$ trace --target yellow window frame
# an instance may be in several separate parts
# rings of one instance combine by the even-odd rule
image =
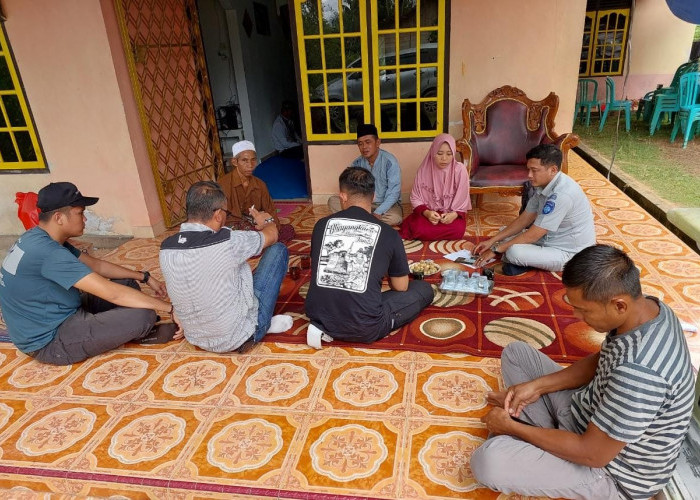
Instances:
[[[596,31],[596,11],[588,11],[585,16],[587,20],[590,19],[590,29],[586,29],[586,26],[584,22],[583,43],[585,43],[586,35],[588,35],[588,42],[587,46],[582,44],[582,49],[581,53],[582,57],[585,49],[587,49],[587,58],[580,57],[580,63],[585,62],[585,71],[580,71],[579,76],[589,76],[589,72],[591,67],[591,61],[593,50],[594,35]]]
[[[375,6],[372,10],[372,32],[373,52],[372,56],[374,72],[373,81],[373,98],[375,122],[382,138],[390,139],[395,138],[417,138],[432,137],[443,131],[444,87],[445,27],[445,0],[438,0],[438,19],[437,26],[421,27],[420,22],[420,15],[416,15],[416,27],[379,30],[378,10]],[[414,98],[400,98],[400,69],[416,68],[416,84],[419,89],[421,69],[434,69],[437,64],[437,97],[423,98],[418,95]],[[435,128],[427,130],[401,131],[401,113],[399,112],[401,103],[412,103],[417,102],[416,111],[416,128],[420,129],[420,113],[421,103],[436,102],[436,117]],[[437,52],[438,58],[436,63],[418,64],[421,43],[420,32],[433,32],[438,31]],[[400,65],[400,35],[406,33],[416,33],[416,64]],[[379,35],[390,35],[395,33],[395,65],[379,65]],[[382,69],[393,69],[398,70],[396,82],[396,99],[381,99],[380,74]],[[381,122],[381,104],[397,104],[397,131],[382,131]],[[394,14],[395,24],[399,17],[400,2],[394,2]],[[420,0],[416,0],[416,12],[420,13]]]
[[[323,33],[323,25],[322,0],[317,1],[319,25],[319,33],[315,35],[306,35],[303,31],[302,6],[307,0],[295,0],[296,35],[297,35],[303,106],[307,135],[307,139],[311,141],[334,140],[354,140],[357,135],[349,130],[349,117],[348,106],[362,106],[365,118],[369,117],[370,106],[367,97],[369,93],[369,84],[367,40],[367,32],[360,21],[360,32],[344,32],[342,6],[342,0],[337,0],[339,11],[340,33]],[[361,55],[362,64],[361,68],[348,68],[344,46],[344,37],[357,37],[358,33],[360,37]],[[342,69],[330,69],[326,68],[325,45],[324,40],[340,37]],[[364,100],[360,102],[348,101],[347,90],[347,75],[358,71],[362,74]],[[321,55],[322,69],[308,70],[306,54],[306,42],[310,40],[319,40]],[[343,100],[330,102],[327,95],[328,83],[328,75],[340,74],[343,82]],[[323,76],[324,97],[322,102],[311,102],[311,90],[308,83],[309,75],[318,74]],[[345,132],[332,133],[331,118],[331,107],[343,107],[345,115]],[[312,126],[312,110],[316,108],[323,108],[325,112],[326,126],[327,133],[314,133]],[[360,20],[366,19],[366,5],[365,1],[359,1]]]
[[[628,34],[630,13],[630,9],[611,9],[609,10],[597,11],[592,37],[593,41],[593,45],[589,53],[590,55],[588,70],[589,76],[608,76],[621,75],[623,71],[623,65],[625,58]],[[619,57],[613,57],[615,43],[609,46],[612,48],[610,57],[597,58],[596,53],[599,47],[603,47],[609,44],[604,43],[599,43],[599,34],[613,33],[613,41],[616,34],[622,32],[622,37]],[[608,15],[608,21],[611,14],[616,14],[624,17],[624,26],[621,28],[607,26],[602,29],[600,24],[603,18]],[[618,70],[614,71],[595,71],[595,63],[599,62],[603,63],[608,60],[611,65],[615,61],[619,61]]]
[[[0,111],[5,126],[0,126],[0,134],[8,134],[15,152],[18,161],[8,161],[0,156],[0,173],[13,173],[42,170],[46,170],[46,165],[31,114],[9,44],[4,24],[0,30],[0,56],[5,58],[13,88],[9,90],[0,90]],[[17,98],[24,122],[24,126],[11,125],[4,101],[4,96],[13,96]],[[27,132],[36,158],[35,160],[22,160],[20,149],[15,134],[18,132]]]

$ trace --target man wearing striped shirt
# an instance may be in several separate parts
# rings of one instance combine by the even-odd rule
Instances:
[[[600,499],[617,498],[647,499],[661,489],[671,477],[689,422],[693,405],[694,385],[689,351],[678,319],[667,306],[654,298],[642,295],[638,269],[624,252],[607,245],[596,245],[580,251],[565,265],[562,277],[567,299],[575,315],[597,331],[608,333],[599,351],[563,369],[546,356],[523,343],[514,343],[505,348],[502,355],[502,372],[506,391],[488,394],[487,401],[495,407],[482,419],[490,433],[489,439],[472,454],[471,471],[481,483],[497,491],[539,496]]]
[[[278,233],[275,221],[270,214],[250,207],[249,211],[258,231],[236,231],[224,226],[227,216],[227,199],[220,185],[212,181],[199,181],[189,188],[186,201],[188,221],[181,225],[180,232],[164,240],[159,254],[161,269],[168,287],[168,292],[187,340],[192,344],[211,352],[245,351],[269,333],[281,333],[292,327],[292,318],[287,315],[272,316],[281,283],[287,271],[288,257],[287,247],[277,241]],[[262,253],[254,274],[246,260]]]

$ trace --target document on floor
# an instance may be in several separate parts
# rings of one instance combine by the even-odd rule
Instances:
[[[456,252],[444,255],[445,258],[458,263],[463,264],[471,268],[475,268],[474,264],[478,256],[472,255],[471,250],[463,249]],[[491,259],[483,265],[487,265],[495,262],[495,259]]]

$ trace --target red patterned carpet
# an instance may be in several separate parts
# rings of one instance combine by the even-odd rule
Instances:
[[[370,346],[335,341],[324,345],[365,347],[441,353],[460,352],[486,357],[499,357],[503,347],[514,340],[523,340],[530,343],[557,361],[568,362],[581,358],[594,351],[600,343],[601,336],[573,316],[570,307],[563,300],[564,291],[559,273],[533,271],[513,278],[496,272],[493,292],[487,296],[439,291],[440,273],[425,278],[433,287],[435,294],[433,304],[424,310],[418,319]],[[285,279],[275,312],[291,314],[296,319],[291,333],[269,335],[269,341],[305,343],[308,320],[304,315],[304,300],[309,286],[310,270],[303,270],[299,280]],[[444,258],[446,254],[462,249],[472,249],[475,242],[464,240],[425,243],[418,241],[406,241],[405,246],[409,260],[415,262],[425,259],[433,259],[443,270],[450,269],[464,270],[468,268]],[[299,254],[291,256],[291,263],[296,265],[300,259]]]
[[[528,340],[556,359],[570,360],[588,352],[601,338],[574,320],[562,297],[558,276],[534,271],[516,279],[497,276],[495,293],[486,298],[440,294],[434,304],[412,324],[370,349],[335,345],[316,351],[300,343],[308,323],[301,310],[304,280],[285,279],[278,310],[296,311],[293,332],[276,338],[281,342],[265,342],[244,355],[206,353],[182,341],[156,347],[129,345],[73,366],[54,367],[41,364],[17,351],[9,342],[0,343],[0,498],[233,499],[289,498],[322,500],[397,499],[457,499],[500,500],[522,498],[490,491],[473,480],[469,463],[470,454],[487,436],[480,418],[487,410],[484,393],[502,388],[498,351],[511,338]],[[640,266],[644,291],[660,297],[684,320],[700,326],[700,257],[575,155],[570,155],[570,172],[586,192],[593,206],[598,241],[623,247]],[[410,260],[441,255],[493,233],[516,216],[519,199],[488,196],[469,215],[470,242],[420,244],[406,242]],[[109,260],[159,276],[157,252],[163,237],[149,240],[133,240],[107,255]],[[299,235],[308,235],[317,219],[327,214],[326,207],[283,203],[278,206],[282,223],[293,223]],[[309,240],[301,237],[291,242],[292,266],[309,250]],[[700,361],[700,335],[686,334],[696,368]]]

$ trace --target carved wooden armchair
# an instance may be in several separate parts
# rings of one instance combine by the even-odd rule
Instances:
[[[532,101],[519,89],[508,85],[491,91],[480,104],[473,105],[468,98],[464,100],[462,107],[463,129],[463,137],[457,141],[457,147],[469,172],[470,178],[470,191],[477,195],[477,203],[481,194],[492,192],[515,195],[520,194],[528,176],[525,154],[534,146],[544,143],[552,143],[561,148],[563,155],[562,171],[566,173],[568,169],[567,158],[568,150],[579,143],[579,136],[569,133],[558,136],[554,131],[554,120],[558,109],[559,99],[553,92],[541,101]]]

